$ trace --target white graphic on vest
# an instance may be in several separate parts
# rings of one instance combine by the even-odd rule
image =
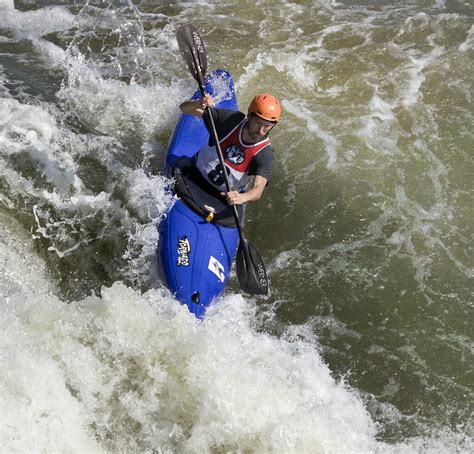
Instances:
[[[208,268],[211,272],[217,276],[219,280],[223,283],[225,279],[225,270],[223,266],[217,259],[212,256],[210,256],[209,265],[208,263]]]
[[[226,148],[225,153],[228,160],[230,162],[235,165],[240,165],[243,161],[244,163],[245,155],[244,151],[240,149],[237,145],[233,144],[231,144]]]

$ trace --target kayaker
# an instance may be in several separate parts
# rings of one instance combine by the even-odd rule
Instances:
[[[224,197],[230,205],[240,205],[245,203],[260,200],[272,171],[274,160],[273,151],[268,135],[271,130],[280,119],[281,115],[281,105],[277,98],[269,94],[259,94],[253,98],[248,108],[247,116],[239,111],[213,108],[215,100],[207,93],[203,98],[196,100],[188,100],[179,105],[182,113],[198,116],[202,116],[207,129],[211,130],[207,115],[203,115],[206,107],[210,107],[225,162],[230,185],[232,190],[227,192],[220,163],[212,140],[196,154],[194,165],[201,177]],[[250,189],[245,190],[249,186],[250,178],[253,178]]]

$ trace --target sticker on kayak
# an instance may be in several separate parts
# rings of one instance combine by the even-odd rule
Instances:
[[[178,237],[178,250],[177,248],[178,253],[177,266],[189,266],[189,255],[191,250],[189,241],[186,235],[181,238]]]
[[[223,283],[225,279],[225,270],[223,266],[217,259],[212,256],[210,256],[209,264],[208,265],[208,269],[217,276],[219,280]]]

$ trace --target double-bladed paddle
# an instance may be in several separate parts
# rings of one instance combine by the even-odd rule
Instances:
[[[236,206],[233,204],[233,211],[240,240],[236,260],[238,281],[243,291],[250,294],[268,294],[268,283],[265,266],[262,258],[258,250],[250,243],[245,239]],[[191,24],[185,24],[178,29],[177,34],[177,41],[185,62],[189,70],[194,78],[198,83],[201,94],[205,96],[204,79],[207,69],[207,57],[202,39],[196,28]],[[205,111],[208,117],[212,135],[220,164],[222,168],[227,192],[231,192],[231,189],[221,148],[219,142],[213,117],[208,106]]]

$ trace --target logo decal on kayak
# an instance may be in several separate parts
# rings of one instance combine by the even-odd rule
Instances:
[[[189,255],[191,250],[189,241],[186,235],[181,238],[178,237],[178,250],[177,248],[178,253],[177,266],[189,266]]]
[[[211,256],[210,255],[209,265],[208,263],[208,268],[211,272],[217,276],[219,280],[223,283],[225,279],[225,270],[223,266],[215,257]]]

